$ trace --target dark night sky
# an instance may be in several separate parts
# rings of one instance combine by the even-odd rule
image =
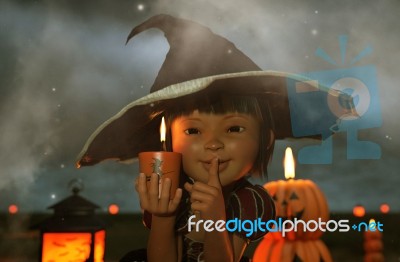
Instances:
[[[208,26],[215,32],[229,39],[263,69],[297,72],[304,72],[348,68],[348,64],[333,66],[314,54],[317,48],[323,48],[336,62],[340,60],[338,35],[348,35],[347,62],[367,46],[372,46],[373,52],[358,62],[357,66],[372,65],[376,68],[379,94],[383,122],[382,127],[359,131],[360,137],[381,145],[382,157],[378,160],[347,160],[346,155],[346,135],[341,133],[334,138],[334,159],[331,165],[297,165],[297,177],[313,179],[325,192],[332,211],[350,211],[354,205],[360,203],[366,206],[368,211],[377,211],[381,203],[388,202],[393,210],[400,211],[400,192],[397,188],[400,184],[400,145],[397,135],[399,131],[400,91],[398,87],[400,54],[400,29],[397,16],[400,12],[400,1],[279,1],[252,0],[246,1],[227,0],[217,1],[83,1],[35,1],[14,1],[0,0],[0,167],[0,212],[6,212],[9,204],[17,204],[22,212],[43,211],[49,206],[69,195],[68,182],[75,178],[82,179],[85,187],[82,194],[106,210],[109,204],[117,203],[123,212],[138,212],[139,207],[133,185],[137,172],[137,164],[125,165],[109,162],[77,170],[74,166],[75,159],[89,135],[103,122],[116,113],[125,105],[147,93],[168,50],[168,46],[161,32],[154,30],[142,33],[125,46],[126,38],[132,27],[154,14],[165,13],[193,20]],[[293,146],[296,153],[303,144],[295,141],[279,141],[269,171],[270,179],[283,179],[282,158],[285,146]]]

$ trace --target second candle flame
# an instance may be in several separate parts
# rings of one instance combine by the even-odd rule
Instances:
[[[166,126],[164,117],[162,117],[160,128],[160,140],[162,145],[162,149],[163,151],[167,151],[166,148],[166,142],[165,144],[166,138]]]
[[[166,138],[166,126],[164,117],[162,117],[162,119],[160,127],[160,140],[161,142],[165,142]]]
[[[295,166],[294,159],[293,155],[292,150],[289,146],[285,151],[284,164],[284,170],[285,178],[288,179],[293,179],[295,176]]]

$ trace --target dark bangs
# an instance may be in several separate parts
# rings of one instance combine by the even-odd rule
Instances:
[[[251,171],[250,170],[251,175],[262,176],[267,175],[267,166],[271,158],[274,145],[273,129],[271,115],[268,104],[265,99],[259,100],[256,96],[233,94],[229,94],[218,92],[213,94],[206,94],[184,97],[180,99],[174,100],[174,104],[168,105],[168,109],[164,113],[166,121],[168,133],[166,142],[168,150],[172,151],[172,142],[170,128],[173,120],[178,117],[188,115],[197,110],[201,113],[216,114],[222,114],[234,112],[251,115],[259,121],[260,127],[260,134],[259,153]]]
[[[237,112],[238,113],[248,114],[256,117],[261,123],[263,120],[262,113],[257,99],[252,96],[230,95],[224,94],[226,95],[214,96],[213,97],[207,96],[197,97],[182,99],[182,101],[178,101],[174,106],[170,107],[166,113],[166,118],[168,121],[172,121],[176,118],[182,116],[188,115],[192,113],[197,109],[200,113],[213,114],[221,114]]]

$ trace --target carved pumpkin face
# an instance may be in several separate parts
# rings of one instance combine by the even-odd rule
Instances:
[[[277,217],[281,217],[285,219],[289,219],[293,220],[293,218],[302,219],[303,214],[305,209],[304,196],[303,192],[298,189],[298,188],[293,186],[289,186],[285,181],[276,181],[277,185],[268,184],[265,186],[275,203]]]
[[[321,240],[311,240],[305,241],[301,240],[291,241],[287,241],[284,239],[276,239],[272,234],[271,236],[269,232],[265,237],[260,243],[257,247],[254,253],[253,258],[253,262],[291,262],[295,261],[302,262],[332,262],[332,258],[328,249],[325,245]]]
[[[298,179],[298,180],[291,179],[286,181],[281,180],[269,182],[263,186],[268,191],[275,203],[277,217],[293,220],[294,218],[305,221],[314,220],[318,221],[319,217],[325,223],[329,218],[329,213],[326,198],[316,185],[316,184],[309,180]],[[304,232],[302,225],[299,225],[297,232],[291,232],[287,236],[290,240],[301,239],[318,239],[322,234],[322,232],[318,230],[314,232]]]

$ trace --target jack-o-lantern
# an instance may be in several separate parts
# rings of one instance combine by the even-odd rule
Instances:
[[[253,257],[254,262],[325,262],[333,262],[332,258],[328,249],[325,245],[321,240],[299,240],[291,241],[284,239],[276,239],[273,235],[267,234],[265,238],[260,242],[255,251]]]
[[[274,201],[276,209],[276,214],[277,218],[294,220],[295,217],[298,220],[302,220],[306,223],[311,220],[326,222],[329,218],[329,212],[326,198],[313,181],[300,179],[298,180],[290,179],[286,181],[279,180],[267,183],[264,187],[269,193]],[[298,223],[297,231],[288,232],[286,237],[290,240],[301,239],[306,240],[317,239],[324,233],[318,229],[313,232],[309,231],[304,232],[304,223]],[[314,223],[310,223],[310,227],[313,229],[318,226]],[[281,235],[281,232],[271,233]]]
[[[263,186],[268,191],[275,203],[277,219],[281,218],[283,221],[288,219],[293,221],[295,219],[304,221],[306,223],[312,220],[307,228],[313,229],[304,231],[304,224],[299,222],[297,225],[297,230],[295,231],[288,232],[285,237],[290,240],[300,239],[305,240],[318,239],[323,233],[314,221],[328,222],[329,216],[329,211],[327,201],[324,195],[317,185],[310,180],[294,179],[295,173],[294,160],[292,152],[290,148],[287,148],[284,161],[286,182],[282,180],[269,182]],[[276,237],[281,236],[281,232],[270,232]]]

